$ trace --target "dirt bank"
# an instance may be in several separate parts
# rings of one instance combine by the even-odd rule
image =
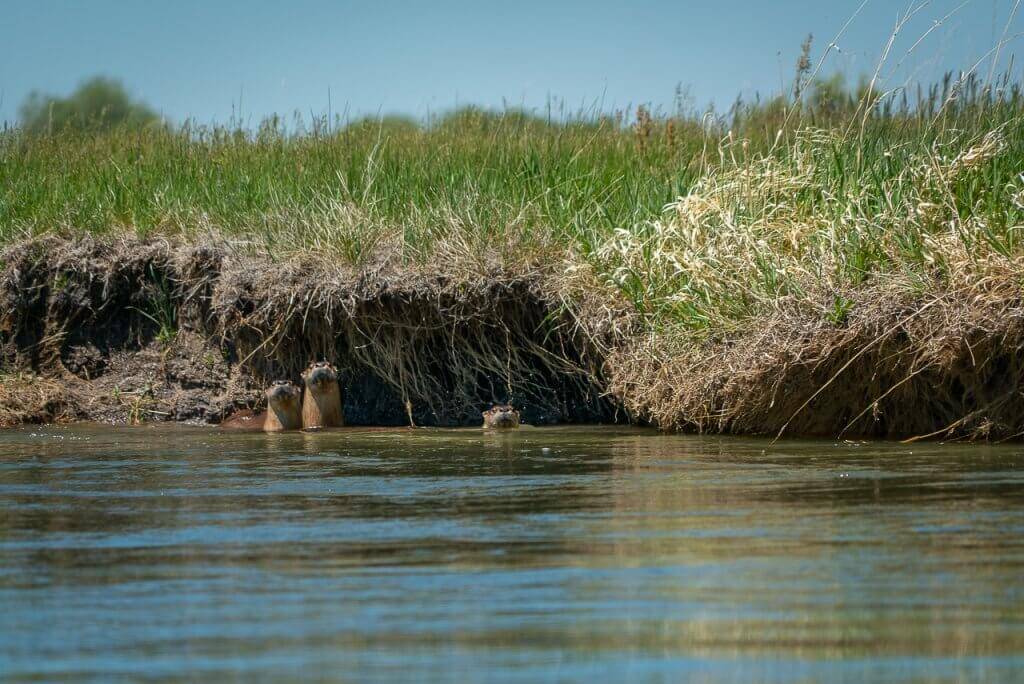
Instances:
[[[593,329],[585,335],[543,275],[534,273],[511,274],[496,268],[458,277],[417,268],[345,269],[312,257],[276,261],[214,244],[194,246],[125,238],[67,240],[44,238],[5,248],[0,279],[0,343],[2,347],[4,388],[0,395],[0,419],[8,423],[70,419],[128,422],[150,420],[217,422],[238,408],[257,405],[266,382],[280,377],[296,380],[309,359],[324,358],[337,362],[343,378],[346,419],[353,425],[464,425],[480,423],[480,410],[494,402],[515,402],[529,423],[606,422],[623,418],[614,401],[603,394],[604,380]]]
[[[897,296],[883,282],[847,294],[850,314],[837,322],[821,315],[835,295],[825,296],[818,310],[784,307],[735,336],[681,348],[653,338],[629,348],[617,348],[609,358],[611,390],[634,415],[655,424],[706,432],[795,436],[966,439],[994,440],[1019,439],[1024,433],[1024,300],[1016,280],[993,282],[986,292],[935,289],[921,296]]]
[[[896,300],[882,284],[847,293],[848,313],[838,320],[806,307],[779,310],[738,333],[686,342],[644,333],[637,316],[599,287],[572,289],[555,273],[484,267],[453,272],[390,264],[351,270],[311,257],[274,260],[213,243],[200,246],[123,238],[66,240],[50,237],[10,246],[3,251],[0,278],[0,423],[83,419],[119,422],[150,420],[218,422],[238,408],[259,406],[262,386],[276,377],[296,380],[309,358],[327,358],[340,365],[346,417],[354,425],[470,425],[479,423],[481,409],[493,402],[514,402],[528,424],[630,421],[693,431],[796,436],[1017,439],[1024,431],[1024,301],[1015,280],[988,283],[984,293],[931,290]],[[824,293],[822,308],[837,295]]]

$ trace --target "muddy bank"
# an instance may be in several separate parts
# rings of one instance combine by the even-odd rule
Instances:
[[[540,274],[508,274],[498,269],[457,278],[420,269],[344,269],[313,258],[276,261],[214,245],[188,246],[159,241],[44,238],[5,248],[0,281],[0,318],[6,423],[77,418],[121,423],[152,419],[216,423],[239,408],[259,405],[265,383],[281,377],[296,380],[310,358],[334,360],[342,374],[345,417],[353,425],[468,425],[480,423],[480,411],[494,402],[515,402],[529,423],[608,422],[624,419],[614,400],[602,393],[606,383],[592,330],[585,335]]]
[[[528,424],[638,422],[668,429],[743,434],[844,437],[1014,439],[1024,434],[1024,300],[1015,281],[988,284],[985,293],[942,291],[900,299],[881,285],[847,293],[850,314],[837,321],[809,308],[780,309],[737,334],[684,343],[646,334],[636,315],[601,287],[568,289],[565,280],[541,271],[513,273],[498,267],[453,272],[384,264],[374,268],[346,269],[312,257],[277,261],[213,244],[199,246],[122,238],[66,240],[50,237],[9,246],[0,255],[0,424],[84,419],[118,423],[158,420],[216,423],[240,408],[259,407],[264,385],[279,377],[296,381],[309,359],[326,358],[340,366],[346,419],[353,425],[475,425],[490,403],[514,403]],[[834,294],[822,298],[824,311]]]

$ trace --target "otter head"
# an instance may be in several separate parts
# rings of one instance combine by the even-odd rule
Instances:
[[[333,365],[326,361],[311,362],[302,376],[306,386],[310,390],[315,393],[321,393],[328,390],[332,384],[337,384],[337,372]]]
[[[302,427],[309,428],[338,427],[344,425],[337,371],[333,365],[326,361],[311,362],[302,376],[306,388],[302,404]]]
[[[520,422],[520,414],[510,405],[504,404],[502,405],[495,405],[487,411],[483,412],[484,428],[515,428],[519,426]]]
[[[271,431],[298,429],[302,427],[301,418],[301,393],[298,387],[288,380],[277,380],[268,387],[265,393],[268,404],[267,417],[264,430]]]

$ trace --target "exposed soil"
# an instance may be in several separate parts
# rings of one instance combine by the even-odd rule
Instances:
[[[312,359],[331,359],[341,370],[346,421],[353,425],[479,425],[481,411],[495,402],[514,402],[528,423],[607,422],[623,418],[612,399],[602,395],[601,369],[593,338],[581,336],[574,320],[538,274],[508,274],[499,270],[457,278],[420,270],[384,268],[356,271],[309,259],[277,262],[215,245],[191,246],[125,238],[66,240],[49,237],[10,246],[0,254],[0,334],[5,392],[0,395],[0,423],[80,419],[120,423],[150,420],[218,422],[240,408],[260,407],[263,386],[275,378],[298,380],[302,368]],[[45,401],[31,399],[44,381],[51,396]]]

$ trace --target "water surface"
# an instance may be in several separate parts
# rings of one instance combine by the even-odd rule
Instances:
[[[74,426],[0,431],[0,673],[9,680],[145,679],[437,679],[457,681],[634,680],[1012,680],[1024,676],[1024,448],[955,445],[768,441],[674,436],[623,428],[547,428],[492,435],[479,430],[349,431],[288,435],[229,434],[203,428]]]

